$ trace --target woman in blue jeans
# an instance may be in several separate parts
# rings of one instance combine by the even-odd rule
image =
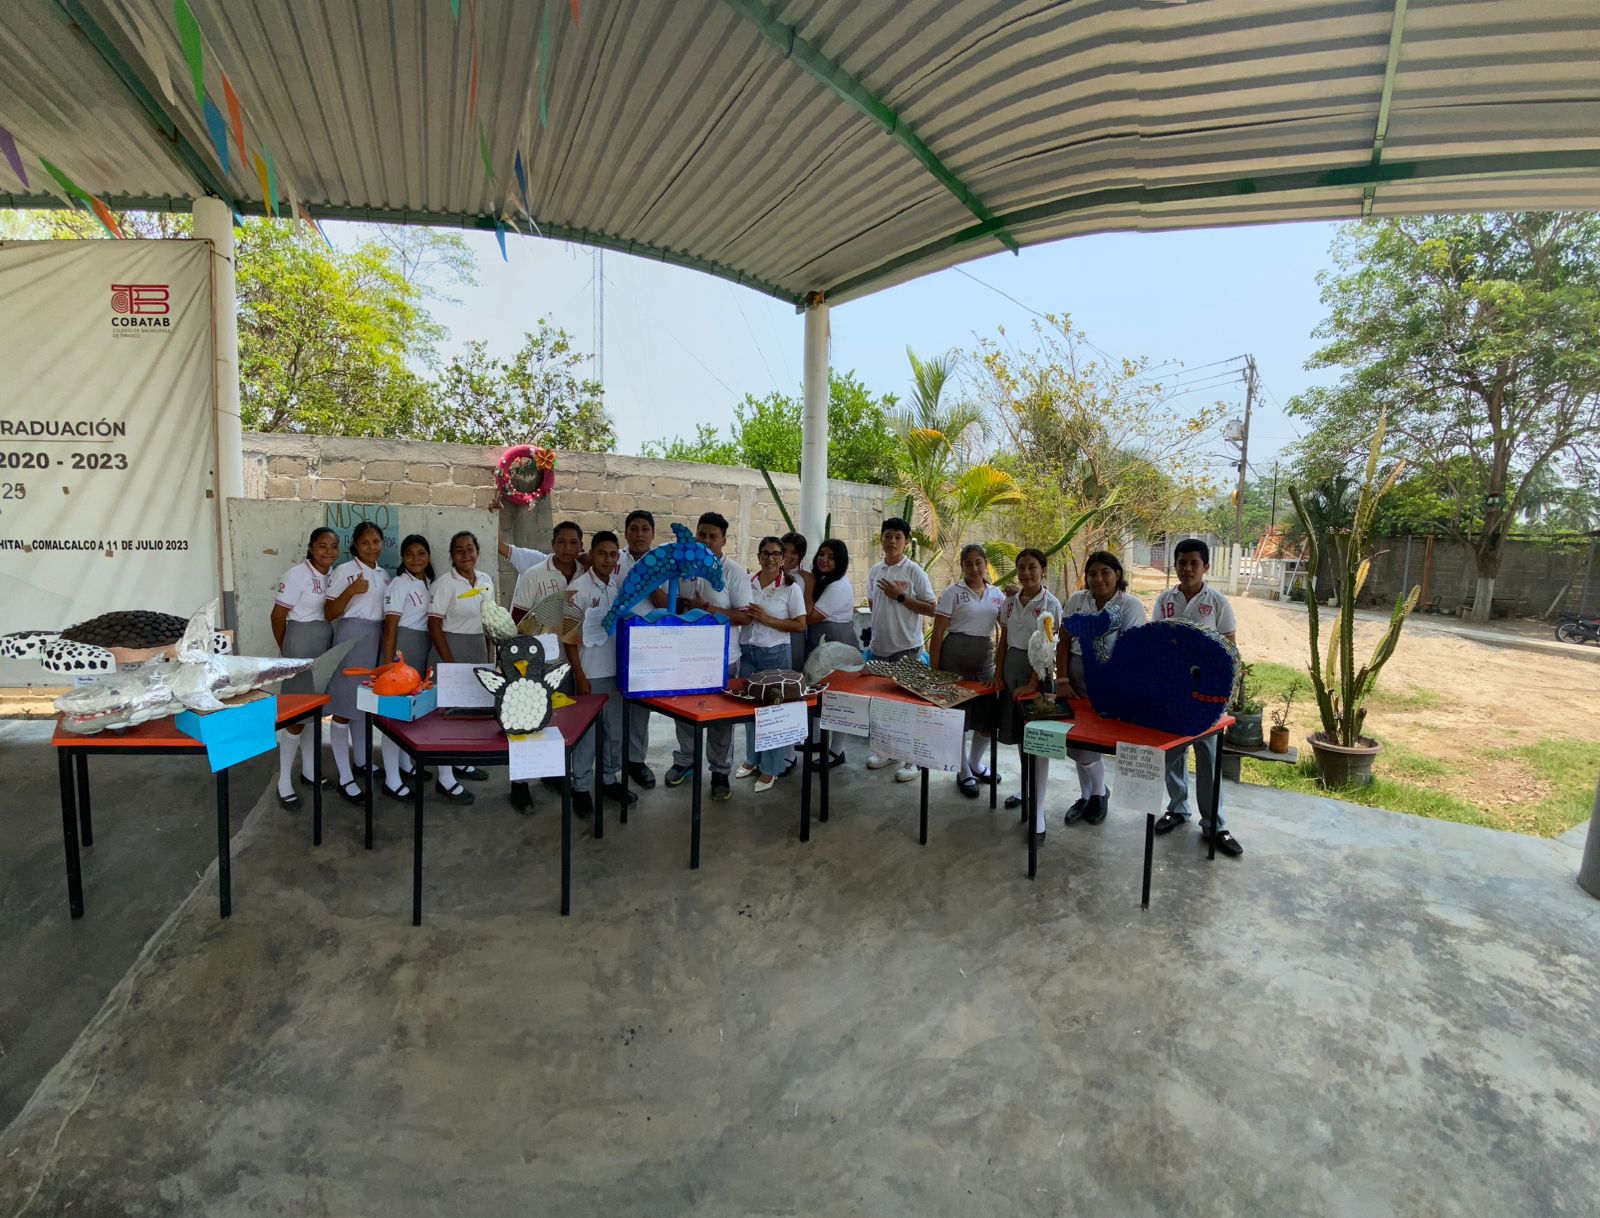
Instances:
[[[758,550],[760,569],[751,581],[751,600],[746,609],[752,619],[742,634],[740,675],[747,678],[767,669],[788,669],[791,663],[791,637],[805,628],[805,602],[801,585],[786,576],[783,569],[784,550],[779,537],[762,537]],[[735,774],[736,778],[756,777],[755,792],[768,791],[784,768],[784,748],[754,752],[754,724],[746,724],[746,761]]]

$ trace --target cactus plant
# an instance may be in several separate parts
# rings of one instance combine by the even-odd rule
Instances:
[[[1354,648],[1355,605],[1370,573],[1372,559],[1364,554],[1378,503],[1396,482],[1406,464],[1399,460],[1379,485],[1377,475],[1385,421],[1381,417],[1371,446],[1346,546],[1329,545],[1335,556],[1334,572],[1340,586],[1339,615],[1331,631],[1324,663],[1317,601],[1313,595],[1306,598],[1311,649],[1309,672],[1326,742],[1350,750],[1376,746],[1362,736],[1368,700],[1383,667],[1395,650],[1406,616],[1414,609],[1421,589],[1414,587],[1398,598],[1388,625],[1367,663],[1357,669]],[[1321,548],[1329,539],[1319,538],[1296,488],[1290,487],[1289,494],[1307,539],[1307,571],[1317,571]]]

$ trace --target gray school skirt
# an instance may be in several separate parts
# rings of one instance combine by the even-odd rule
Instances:
[[[327,689],[331,699],[330,712],[337,717],[348,719],[359,713],[356,703],[356,691],[364,677],[345,675],[346,668],[372,668],[376,666],[381,638],[381,621],[341,617],[333,623],[333,643],[337,644],[351,639],[356,643],[340,662],[338,670]]]
[[[395,648],[404,658],[406,663],[425,676],[429,665],[432,661],[431,640],[426,630],[421,630],[396,626]]]
[[[455,662],[486,664],[490,661],[486,636],[481,632],[467,633],[446,632],[445,638],[449,646]]]
[[[290,620],[286,622],[281,654],[286,658],[315,659],[324,653],[332,642],[332,625],[326,621],[302,622]],[[318,692],[313,685],[313,676],[309,670],[283,682],[279,690],[286,694],[313,694]]]
[[[977,636],[947,632],[943,638],[940,668],[968,680],[989,681],[993,679],[994,640],[988,636]],[[970,700],[965,704],[967,728],[982,731],[991,731],[995,720],[994,700],[991,696],[985,695]]]
[[[1021,718],[1011,691],[1027,685],[1034,676],[1025,648],[1009,647],[1005,654],[1001,676],[1005,688],[1001,696],[1001,708],[999,720],[999,737],[1003,743],[1015,744],[1021,741]]]

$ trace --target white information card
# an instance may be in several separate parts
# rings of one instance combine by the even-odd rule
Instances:
[[[561,732],[553,727],[536,733],[508,736],[508,766],[510,781],[524,781],[548,777],[564,777],[566,771],[564,739]]]
[[[703,689],[722,689],[726,682],[725,662],[728,626],[630,626],[628,638],[627,690],[632,695]]]
[[[1164,811],[1166,798],[1165,781],[1165,752],[1159,748],[1122,742],[1117,745],[1116,795],[1118,808],[1138,814],[1159,815]]]
[[[885,699],[872,699],[869,715],[869,744],[874,752],[932,770],[954,771],[959,770],[966,712],[958,708],[945,709],[922,703],[913,704]]]
[[[870,696],[824,691],[821,702],[821,730],[864,737],[869,735],[869,712],[871,701]]]
[[[435,686],[438,692],[437,705],[441,708],[472,707],[494,707],[494,695],[481,685],[474,673],[475,668],[489,666],[470,663],[441,663],[435,666]]]
[[[757,752],[781,748],[804,741],[808,733],[808,717],[806,704],[802,702],[793,702],[770,706],[759,706],[756,710],[754,720],[754,744]]]

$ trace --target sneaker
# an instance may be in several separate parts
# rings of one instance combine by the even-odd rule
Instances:
[[[776,781],[775,777],[767,776],[763,776],[758,778],[753,788],[755,793],[763,793],[772,789]]]
[[[871,754],[866,761],[867,768],[871,770],[876,770],[897,764],[896,759],[884,757],[876,754]]]
[[[624,790],[621,783],[618,781],[605,784],[602,788],[603,796],[618,803],[625,802],[630,805],[637,802],[637,795],[631,791],[627,792],[626,800],[624,802]]]
[[[665,784],[669,787],[677,787],[682,785],[694,772],[694,766],[684,766],[674,765],[668,769],[665,778]]]
[[[633,782],[642,789],[653,789],[656,784],[656,779],[652,770],[646,764],[642,763],[630,763],[628,767],[628,773]]]
[[[712,774],[710,798],[715,801],[725,801],[731,798],[731,786],[728,774],[714,774]]]
[[[742,780],[756,775],[759,771],[758,767],[754,764],[746,762],[740,765],[734,773],[734,778]]]
[[[907,782],[912,781],[920,777],[920,770],[915,766],[909,763],[902,763],[895,774],[895,781],[900,782]]]

